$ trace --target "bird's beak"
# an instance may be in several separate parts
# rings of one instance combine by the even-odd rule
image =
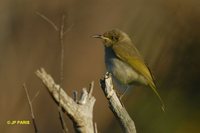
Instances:
[[[96,38],[103,39],[103,35],[96,34],[98,35],[94,35],[91,37]]]

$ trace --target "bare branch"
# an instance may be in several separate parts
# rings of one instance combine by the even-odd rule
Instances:
[[[33,98],[32,97],[31,103],[33,103],[33,102],[39,94],[40,92],[40,91],[39,89]]]
[[[70,31],[74,25],[73,23],[67,28],[68,29],[64,31],[64,35]]]
[[[65,21],[65,16],[63,13],[62,18],[59,32],[60,42],[60,49],[61,47],[60,51],[61,49],[60,58],[60,64],[61,62],[60,67],[60,85],[62,86],[63,81],[64,77],[63,75],[64,73],[64,35]]]
[[[31,100],[30,99],[27,88],[25,84],[23,84],[23,88],[25,89],[26,94],[29,105],[31,113],[31,114],[33,125],[35,132],[35,133],[39,132],[38,131],[36,124],[34,113]]]
[[[35,13],[47,22],[57,31],[59,31],[59,30],[56,24],[47,17],[41,13],[39,12],[37,12]]]
[[[64,32],[65,20],[65,16],[63,13],[61,23],[59,31],[60,43],[61,52],[60,57],[60,85],[61,87],[59,89],[59,107],[58,112],[59,110],[59,116],[61,123],[63,131],[65,133],[68,131],[63,117],[63,113],[62,115],[63,112],[61,111],[62,109],[60,101],[60,91],[63,84],[64,74]]]
[[[64,32],[65,28],[65,14],[62,15],[60,27],[58,29],[58,26],[51,20],[44,15],[39,12],[37,12],[35,13],[46,21],[59,33],[60,49],[61,50],[60,55],[60,84],[61,88],[63,84],[64,75],[63,77],[64,73],[64,34],[70,30],[72,26],[72,25],[65,31]],[[62,113],[60,103],[60,87],[59,90],[59,109],[58,107],[59,114],[59,118],[60,118],[64,133],[65,132],[68,130],[63,128],[67,126],[63,125],[65,122],[64,123],[64,118],[61,117],[63,116]]]
[[[89,97],[89,92],[85,89],[84,88],[80,100],[76,102],[70,97],[65,92],[60,86],[55,83],[52,77],[48,74],[47,75],[46,71],[43,69],[36,71],[36,74],[42,81],[47,88],[49,92],[58,105],[59,103],[59,101],[61,106],[68,116],[72,121],[75,129],[77,133],[94,133],[93,114],[93,109],[96,99],[92,96]],[[59,100],[59,96],[60,94],[60,100]],[[82,98],[83,100],[85,102],[82,102]],[[60,93],[59,94],[59,89],[60,89]]]
[[[101,87],[106,97],[109,102],[109,106],[112,111],[117,119],[119,121],[120,125],[125,133],[136,133],[136,130],[134,122],[129,115],[124,106],[123,107],[116,93],[113,88],[113,86],[111,74],[107,73],[104,77],[104,78],[100,80]]]
[[[67,133],[68,131],[68,129],[64,120],[63,114],[61,106],[58,106],[59,113],[59,117],[61,124],[63,132],[63,133]]]

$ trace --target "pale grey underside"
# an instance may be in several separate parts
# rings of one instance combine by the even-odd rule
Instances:
[[[141,75],[136,72],[130,65],[124,62],[118,58],[116,56],[110,47],[105,47],[105,62],[108,73],[109,71],[113,76],[113,77],[115,84],[120,88],[118,89],[122,90],[122,91],[128,87],[129,88],[131,88],[134,84],[138,83],[143,84],[147,84],[147,82],[145,78]]]

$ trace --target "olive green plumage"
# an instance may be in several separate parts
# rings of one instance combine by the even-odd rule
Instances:
[[[164,111],[164,105],[163,101],[157,91],[157,89],[153,79],[153,77],[149,69],[145,63],[143,59],[133,43],[130,38],[127,34],[117,29],[116,29],[106,32],[102,35],[97,35],[93,37],[102,39],[103,43],[105,46],[105,63],[108,71],[111,72],[114,77],[117,81],[118,82],[123,85],[131,85],[135,83],[138,83],[149,86],[155,93],[158,97],[161,102],[163,111]]]

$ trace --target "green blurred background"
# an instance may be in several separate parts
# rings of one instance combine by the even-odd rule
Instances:
[[[95,0],[57,0],[53,1],[45,0],[0,0],[0,91],[0,133],[21,133],[34,132],[32,125],[6,125],[7,120],[31,120],[29,108],[25,93],[21,85],[25,82],[28,87],[31,98],[40,90],[39,96],[34,101],[33,106],[39,131],[42,133],[52,132],[57,133],[62,132],[58,117],[57,106],[49,95],[47,91],[34,73],[39,67],[44,67],[54,78],[59,83],[60,53],[59,37],[57,32],[45,21],[35,13],[37,11],[45,15],[58,25],[61,23],[61,17],[63,12],[67,15],[66,28],[73,25],[70,31],[65,35],[64,82],[63,87],[68,94],[72,94],[74,88],[80,92],[82,87],[87,87],[89,83],[94,79],[95,85],[94,95],[97,100],[94,109],[94,120],[97,124],[99,132],[103,133],[114,132],[122,132],[119,126],[108,107],[107,102],[99,86],[99,80],[106,71],[104,64],[104,49],[100,42],[90,36],[97,33],[101,33],[114,28],[118,28],[126,32],[131,36],[147,62],[155,76],[158,86],[158,90],[166,103],[167,109],[165,113],[161,112],[159,101],[149,88],[141,87],[137,87],[129,92],[124,98],[123,101],[128,111],[135,122],[138,133],[200,133],[200,127],[200,45],[200,1],[196,0],[167,0]],[[66,117],[67,125],[70,131],[74,133],[71,121]]]

